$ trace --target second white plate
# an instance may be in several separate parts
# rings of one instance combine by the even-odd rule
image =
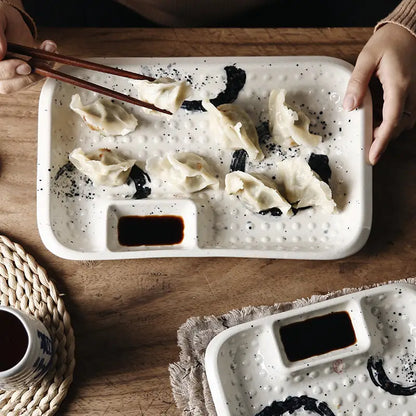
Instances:
[[[227,329],[215,337],[208,346],[205,358],[205,364],[209,385],[218,415],[225,416],[286,415],[296,410],[300,412],[294,414],[317,414],[327,416],[341,415],[360,416],[368,415],[387,416],[397,415],[410,416],[414,414],[416,394],[416,308],[416,291],[414,285],[392,284],[358,292],[263,318]],[[340,321],[332,329],[324,318],[337,316],[337,314],[349,315],[350,322]],[[341,344],[335,342],[350,332],[354,333],[355,339],[341,339]],[[304,339],[310,328],[314,333]],[[296,335],[295,342],[291,342],[291,335]],[[316,325],[321,319],[325,326]]]

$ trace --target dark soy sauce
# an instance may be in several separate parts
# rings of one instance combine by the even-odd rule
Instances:
[[[150,215],[148,216],[124,216],[119,218],[118,225],[118,238],[120,245],[126,246],[161,245],[172,245],[181,243],[184,237],[184,225],[183,218],[178,216],[170,215],[156,216],[158,215]]]
[[[23,358],[28,347],[28,335],[24,326],[20,320],[15,315],[0,309],[0,331],[1,335],[0,346],[0,371],[5,371],[13,367],[20,362],[22,358]]]
[[[292,362],[323,354],[350,346],[356,343],[356,338],[354,330],[349,314],[345,311],[340,311],[308,319],[304,321],[293,323],[280,328],[280,336],[288,359]]]

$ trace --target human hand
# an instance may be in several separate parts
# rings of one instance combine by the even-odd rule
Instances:
[[[375,74],[381,83],[383,91],[382,123],[374,129],[372,144],[369,151],[369,160],[372,165],[376,164],[387,147],[390,140],[396,137],[405,130],[411,129],[416,124],[416,37],[406,29],[394,23],[388,23],[376,31],[368,41],[359,55],[354,69],[348,84],[343,104],[345,110],[350,111],[358,107],[362,104],[371,77]]]
[[[10,94],[28,86],[34,82],[40,79],[40,77],[31,73],[31,67],[27,62],[21,59],[5,58],[7,50],[7,41],[23,44],[27,46],[35,47],[36,45],[31,32],[25,22],[20,12],[13,7],[4,3],[0,3],[0,94]],[[50,52],[55,52],[57,48],[53,41],[47,40],[40,45],[40,48]]]

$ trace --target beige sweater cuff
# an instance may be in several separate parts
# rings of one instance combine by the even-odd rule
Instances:
[[[375,31],[385,24],[388,23],[392,23],[397,24],[403,27],[409,31],[416,37],[416,0],[403,0],[387,17],[378,22],[374,29]]]
[[[32,34],[35,39],[37,38],[37,28],[35,22],[31,16],[25,11],[20,0],[0,0],[0,5],[3,4],[8,5],[13,7],[20,12],[25,22],[29,28]]]

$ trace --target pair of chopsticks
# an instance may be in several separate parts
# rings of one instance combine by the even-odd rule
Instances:
[[[124,70],[76,58],[49,52],[43,50],[21,45],[8,42],[7,47],[8,53],[11,53],[29,57],[28,63],[32,68],[32,72],[41,76],[52,78],[108,96],[123,101],[163,113],[171,115],[172,113],[167,110],[159,108],[151,104],[96,84],[72,76],[51,68],[46,62],[56,62],[68,65],[105,73],[137,80],[145,80],[154,81],[154,78]]]

